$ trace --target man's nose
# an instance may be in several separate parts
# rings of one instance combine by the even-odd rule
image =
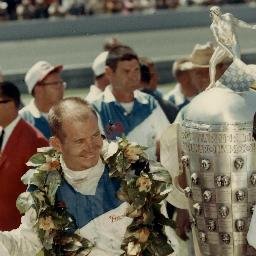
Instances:
[[[140,73],[139,73],[135,71],[133,73],[132,71],[129,75],[129,78],[133,80],[140,80]]]
[[[88,151],[94,150],[96,145],[95,140],[94,138],[91,138],[87,140],[86,141],[84,146],[88,149]]]

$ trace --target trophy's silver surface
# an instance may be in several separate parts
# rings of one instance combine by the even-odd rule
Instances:
[[[178,148],[180,161],[186,173],[188,187],[185,190],[190,206],[190,213],[196,225],[193,225],[198,242],[201,255],[224,256],[241,256],[256,255],[255,251],[247,245],[246,236],[252,213],[252,208],[256,201],[256,144],[252,136],[253,124],[253,117],[256,110],[256,93],[248,86],[254,78],[247,71],[247,65],[236,59],[220,79],[216,83],[215,87],[200,94],[191,102],[183,114],[179,136],[180,140]]]

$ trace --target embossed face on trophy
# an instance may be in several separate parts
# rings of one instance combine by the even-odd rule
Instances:
[[[184,190],[185,195],[187,198],[191,198],[192,196],[192,191],[190,187],[186,187]]]
[[[199,232],[199,238],[202,243],[206,243],[207,239],[207,237],[205,233],[203,232]]]
[[[218,187],[222,187],[222,176],[218,175],[220,176],[216,176],[215,181],[216,186]]]
[[[238,190],[235,194],[237,202],[238,201],[243,201],[244,200],[246,195],[244,191],[242,190]]]
[[[226,187],[228,187],[230,184],[230,177],[228,176],[222,176],[222,185]]]
[[[244,164],[244,159],[241,157],[237,157],[234,161],[234,166],[236,170],[241,170],[243,168]]]
[[[235,221],[235,225],[236,229],[238,232],[242,232],[245,228],[245,224],[244,220],[240,219],[239,219]]]
[[[219,213],[222,218],[226,218],[228,216],[229,212],[229,208],[227,206],[223,205],[224,206],[220,206],[219,209]]]
[[[195,203],[193,206],[195,214],[195,215],[200,216],[202,212],[202,208],[200,204],[199,203]]]
[[[181,161],[183,168],[188,168],[189,166],[189,156],[185,155],[181,157]]]
[[[197,185],[199,185],[199,178],[197,173],[193,173],[191,176],[191,178],[192,184]]]
[[[217,187],[228,187],[230,184],[230,177],[225,175],[221,176],[221,175],[217,176],[215,178],[215,183]]]
[[[207,170],[209,170],[211,166],[210,160],[206,159],[202,159],[201,161],[201,165],[202,169]]]
[[[207,222],[207,227],[209,231],[215,231],[216,229],[216,224],[215,220],[211,219],[210,218]]]
[[[212,197],[212,192],[209,190],[205,190],[203,194],[203,198],[205,202],[210,202]]]
[[[226,244],[230,244],[230,235],[227,233],[222,233],[221,236],[222,241]]]
[[[250,182],[252,185],[256,185],[256,173],[252,173],[252,175],[250,177]]]

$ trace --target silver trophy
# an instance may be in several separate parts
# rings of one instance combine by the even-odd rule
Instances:
[[[235,26],[241,26],[256,29],[256,25],[252,26],[239,20],[229,13],[222,14],[220,7],[211,7],[210,12],[213,21],[211,27],[218,44],[210,62],[210,73],[211,81],[208,88],[193,99],[185,109],[181,110],[179,122],[171,126],[161,139],[161,162],[170,172],[173,178],[175,187],[173,194],[168,196],[167,200],[180,208],[188,208],[191,220],[198,225],[192,225],[192,230],[196,256],[247,256],[256,255],[255,251],[247,245],[246,236],[256,198],[256,144],[252,135],[253,129],[253,118],[256,111],[256,92],[249,87],[256,81],[256,65],[247,65],[240,60],[239,46],[235,32]],[[215,82],[215,67],[221,61],[223,56],[233,58],[232,63],[220,78]],[[184,192],[179,185],[177,176],[185,173],[190,196],[185,197]],[[180,168],[185,164],[186,168]]]

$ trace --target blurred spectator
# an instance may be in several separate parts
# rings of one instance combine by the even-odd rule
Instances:
[[[7,6],[7,10],[9,19],[12,20],[16,19],[17,17],[16,13],[16,9],[17,5],[21,3],[21,0],[6,0],[3,2],[6,2]]]
[[[163,9],[174,8],[178,7],[179,3],[179,0],[156,0],[156,9]]]
[[[156,0],[137,0],[137,9],[140,11],[151,12],[155,11],[156,7]]]
[[[39,61],[32,66],[28,71],[25,76],[25,81],[28,88],[29,93],[34,97],[28,105],[21,109],[20,114],[23,118],[34,126],[42,132],[46,138],[50,138],[51,134],[48,122],[48,113],[51,107],[63,98],[64,93],[65,83],[62,79],[60,75],[63,68],[63,65],[54,66],[49,63],[45,61]]]
[[[166,99],[172,102],[180,109],[190,102],[190,100],[209,85],[209,61],[213,53],[214,49],[212,44],[208,42],[204,45],[196,44],[190,56],[179,59],[174,62],[172,70],[174,76],[178,82],[173,90],[172,90],[165,95],[165,99]]]
[[[104,51],[97,56],[93,62],[92,67],[93,72],[94,74],[95,80],[94,84],[90,86],[90,90],[87,96],[86,95],[86,100],[89,102],[91,102],[97,99],[101,94],[109,83],[109,80],[105,73],[106,61],[106,60],[108,53],[107,51]]]
[[[69,0],[69,3],[70,5],[67,11],[69,15],[75,15],[73,16],[81,15],[85,15],[86,11],[86,7],[84,1],[82,0],[72,0],[74,1]]]
[[[0,216],[0,230],[10,230],[18,227],[20,223],[20,214],[16,207],[16,200],[18,195],[22,192],[27,189],[21,181],[21,177],[28,169],[26,163],[31,156],[32,155],[37,152],[38,147],[48,146],[48,143],[41,133],[26,122],[18,115],[18,111],[20,103],[20,93],[17,87],[10,82],[0,82],[0,168],[1,172],[0,187],[0,203],[1,207]]]
[[[177,107],[171,102],[163,99],[163,97],[162,93],[158,90],[157,91],[158,83],[158,74],[154,64],[153,61],[145,57],[142,57],[138,60],[140,60],[141,73],[141,84],[142,88],[141,91],[151,95],[156,99],[167,117],[170,123],[174,121],[178,111]]]
[[[87,3],[86,8],[88,13],[91,14],[99,14],[104,12],[104,1],[102,0],[101,1],[95,0],[88,0]]]
[[[0,1],[0,21],[3,20],[11,19],[8,8],[8,4],[6,2],[2,1]]]
[[[124,14],[130,13],[137,9],[136,2],[133,0],[123,0],[123,8],[122,10]]]
[[[104,51],[108,51],[112,48],[116,47],[116,46],[124,44],[121,41],[115,37],[109,37],[111,38],[107,38],[103,44],[103,49]]]
[[[35,5],[34,18],[47,18],[49,17],[48,12],[48,5],[46,1],[44,0],[35,0]]]
[[[104,9],[106,13],[117,13],[122,11],[123,9],[123,5],[122,0],[104,0]]]
[[[0,20],[13,19],[22,19],[45,18],[50,17],[52,18],[59,17],[89,15],[105,13],[120,13],[127,14],[135,12],[151,13],[157,10],[175,8],[179,6],[202,5],[216,5],[228,3],[246,3],[251,1],[243,0],[0,0]]]
[[[51,18],[60,17],[64,17],[66,14],[66,8],[64,6],[60,4],[58,0],[53,0],[48,9],[48,14]]]
[[[22,0],[20,4],[17,6],[16,11],[17,15],[17,19],[21,20],[26,19],[30,19],[34,18],[35,8],[32,4],[31,0]]]

